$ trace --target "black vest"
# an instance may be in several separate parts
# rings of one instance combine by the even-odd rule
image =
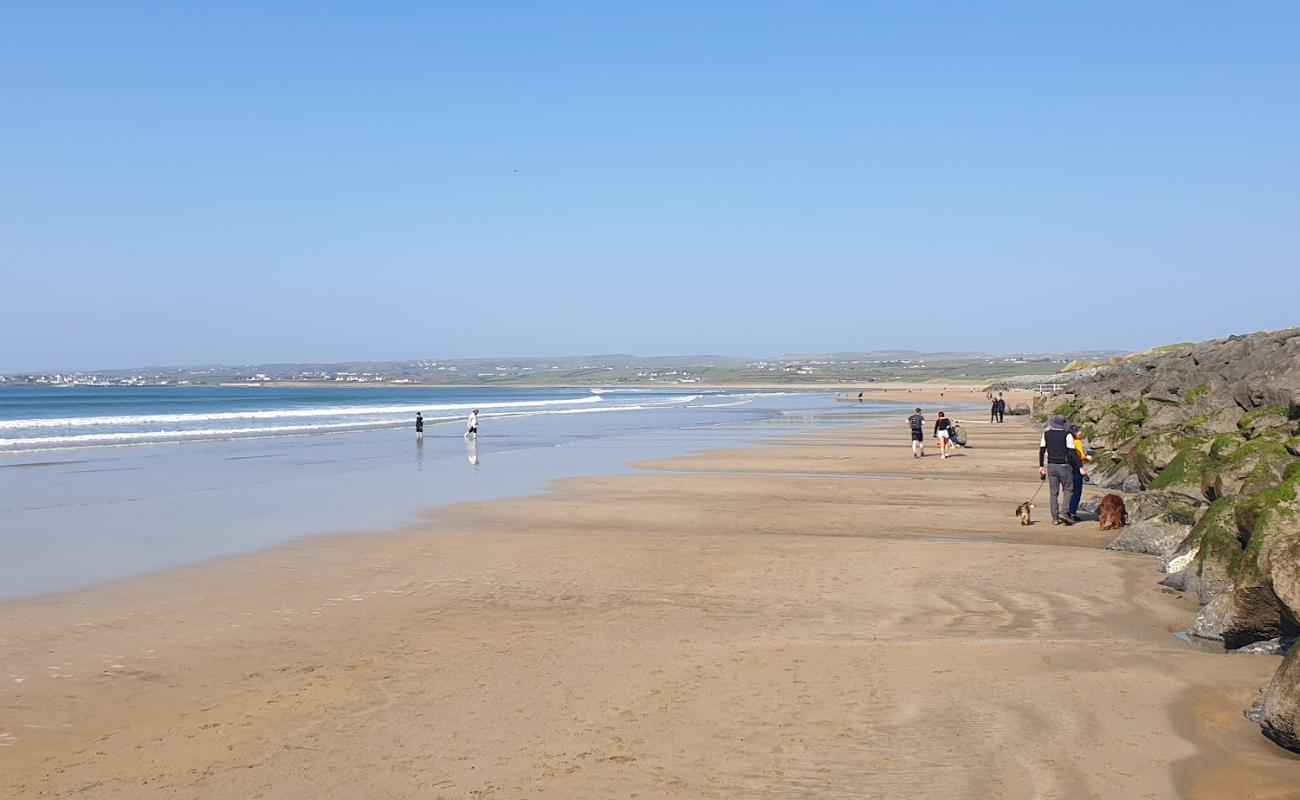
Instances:
[[[1066,440],[1069,432],[1061,430],[1048,430],[1043,434],[1046,444],[1047,460],[1048,464],[1073,464],[1077,458],[1077,454],[1072,447],[1067,447]]]

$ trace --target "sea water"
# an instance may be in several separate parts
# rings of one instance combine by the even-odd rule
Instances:
[[[628,461],[665,457],[703,448],[736,446],[768,433],[806,429],[814,420],[847,422],[884,412],[888,406],[837,403],[831,393],[727,390],[451,389],[401,388],[102,387],[50,388],[0,388],[0,600],[93,585],[155,570],[271,547],[308,534],[368,530],[408,523],[427,506],[535,493],[557,478],[624,471]],[[480,409],[480,437],[465,439],[465,417],[472,408]],[[415,439],[415,412],[425,414],[425,437]]]

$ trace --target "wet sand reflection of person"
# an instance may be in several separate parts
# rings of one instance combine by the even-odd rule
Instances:
[[[477,471],[480,465],[477,441],[477,437],[471,437],[466,440],[467,455],[467,459],[470,465]]]

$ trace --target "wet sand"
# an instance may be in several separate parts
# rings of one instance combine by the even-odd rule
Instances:
[[[741,450],[715,451],[645,465],[647,473],[564,480],[543,496],[439,509],[417,526],[386,533],[311,538],[269,552],[168,571],[107,588],[0,606],[0,796],[110,798],[605,797],[1140,798],[1296,797],[1300,760],[1271,745],[1240,713],[1277,666],[1277,658],[1206,653],[1173,638],[1195,614],[1194,599],[1158,586],[1155,559],[1101,550],[1109,536],[1094,526],[1017,525],[1011,509],[1036,489],[1036,432],[1023,421],[968,424],[972,448],[947,459],[912,459],[901,413],[898,426],[827,431]]]

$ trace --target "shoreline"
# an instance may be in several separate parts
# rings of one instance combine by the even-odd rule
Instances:
[[[437,508],[412,525],[381,533],[313,535],[270,550],[134,578],[121,585],[53,598],[0,604],[8,662],[0,668],[0,766],[14,795],[121,797],[245,797],[264,790],[281,797],[521,795],[682,797],[861,792],[888,797],[1215,796],[1212,786],[1286,798],[1300,762],[1267,742],[1221,692],[1273,669],[1271,657],[1209,655],[1184,646],[1169,634],[1190,622],[1195,603],[1157,585],[1150,558],[1099,550],[1110,535],[1089,527],[1015,526],[1010,514],[1034,431],[1013,419],[1007,424],[972,423],[972,449],[948,460],[908,458],[905,439],[886,425],[822,430],[639,464],[646,472],[560,480],[539,495]],[[842,477],[903,477],[911,480],[836,480]]]
[[[441,434],[436,422],[428,439],[413,441],[370,431],[321,436],[302,435],[137,445],[140,451],[121,455],[122,446],[81,450],[62,448],[62,458],[34,462],[30,452],[4,454],[0,467],[50,467],[55,473],[23,475],[26,481],[79,481],[92,472],[97,482],[81,490],[101,501],[94,514],[83,513],[77,504],[45,507],[40,498],[3,516],[16,535],[9,544],[17,549],[27,545],[36,558],[0,564],[0,603],[113,584],[164,569],[201,563],[215,558],[242,557],[297,540],[319,536],[400,529],[424,517],[441,505],[498,500],[543,493],[554,478],[626,472],[633,461],[679,455],[703,446],[738,447],[764,435],[769,426],[785,427],[779,410],[767,409],[759,416],[702,424],[698,419],[686,427],[632,428],[601,433],[584,421],[580,437],[553,430],[551,439],[515,441],[520,434],[538,439],[533,428],[511,430],[495,426],[488,438],[469,444],[455,431]],[[165,532],[157,539],[169,555],[159,556],[139,543],[150,536],[142,521]],[[847,410],[828,405],[828,413],[843,420],[879,412],[879,403],[868,409]],[[82,553],[60,551],[55,542],[92,548],[97,557],[78,568]]]
[[[378,382],[265,381],[241,383],[195,384],[89,385],[67,384],[30,384],[0,383],[0,388],[48,388],[89,389],[106,388],[129,389],[173,388],[180,389],[243,388],[314,388],[365,389],[385,388],[400,389],[450,389],[461,390],[524,389],[615,390],[620,389],[649,390],[658,389],[675,391],[737,389],[812,391],[832,391],[836,390],[922,387],[942,385],[964,388],[972,387],[981,388],[1009,378],[997,377],[984,380],[960,378],[947,381],[940,379],[930,379],[915,381],[869,381],[862,383],[833,382],[823,383],[671,383],[656,382],[638,383],[632,382],[571,384],[551,383],[457,384],[430,384]]]

